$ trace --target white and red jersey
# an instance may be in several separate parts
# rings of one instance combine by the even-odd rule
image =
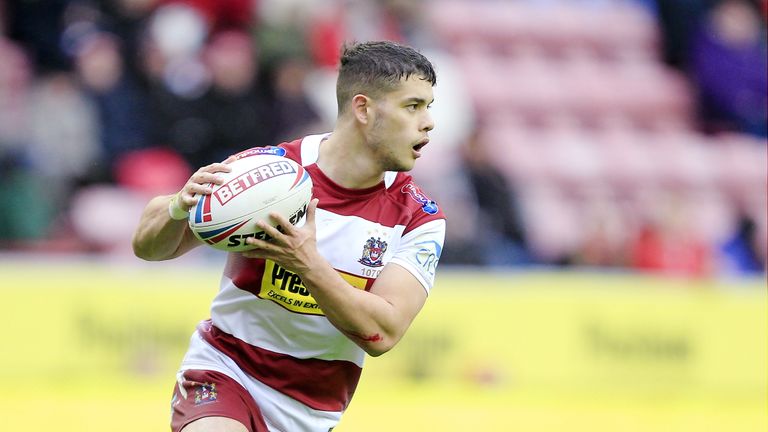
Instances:
[[[244,258],[241,254],[229,254],[219,292],[211,305],[211,319],[198,326],[198,334],[209,344],[235,361],[245,373],[315,410],[342,412],[349,403],[361,373],[365,352],[331,324],[297,275],[269,260]],[[432,286],[445,235],[445,217],[434,202],[426,197],[405,173],[387,172],[383,183],[367,189],[349,189],[339,186],[323,174],[316,164],[319,147],[325,135],[314,135],[280,145],[288,157],[303,165],[313,180],[313,196],[319,200],[316,216],[318,250],[351,286],[368,291],[384,266],[394,263],[408,270],[428,293]]]

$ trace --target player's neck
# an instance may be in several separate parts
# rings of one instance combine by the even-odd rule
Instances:
[[[366,150],[362,139],[355,134],[345,133],[343,129],[337,128],[329,137],[320,144],[319,153],[317,164],[321,171],[332,180],[341,186],[352,189],[361,189],[374,186],[382,181],[384,174],[374,162],[370,153]]]

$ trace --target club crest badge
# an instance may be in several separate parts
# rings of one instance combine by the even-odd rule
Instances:
[[[215,383],[206,383],[199,385],[195,392],[195,397],[194,401],[195,405],[197,405],[214,402],[217,400],[218,394]]]
[[[387,242],[382,240],[379,238],[370,237],[364,244],[362,258],[358,262],[370,267],[379,267],[383,266],[382,259],[387,248]]]

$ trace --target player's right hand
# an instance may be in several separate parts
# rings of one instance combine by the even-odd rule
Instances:
[[[227,165],[237,159],[233,156],[219,163],[213,163],[200,168],[192,175],[178,194],[179,206],[183,211],[188,211],[196,205],[201,195],[208,195],[212,193],[212,185],[219,185],[223,183],[224,179],[216,173],[223,172],[230,172],[232,168]]]

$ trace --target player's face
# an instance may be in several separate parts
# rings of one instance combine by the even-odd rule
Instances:
[[[434,124],[429,108],[434,98],[431,83],[416,76],[412,76],[407,79],[401,81],[401,85],[395,90],[376,99],[373,104],[373,120],[369,130],[369,142],[371,149],[384,171],[408,171],[412,169],[416,161],[421,155],[421,151],[428,141],[428,132],[434,128]]]

